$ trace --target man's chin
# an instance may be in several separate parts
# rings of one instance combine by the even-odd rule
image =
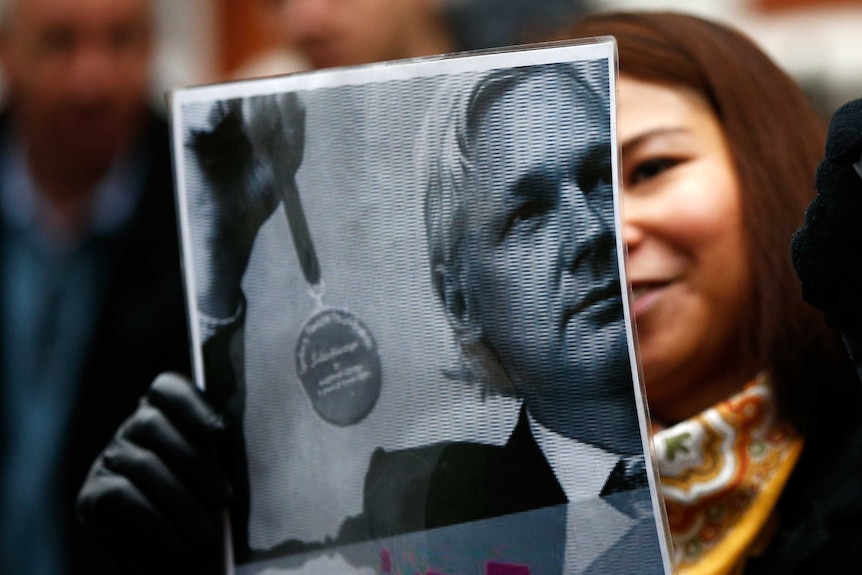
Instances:
[[[68,112],[61,115],[51,130],[70,145],[99,149],[116,149],[134,131],[138,117],[137,113],[130,110],[122,110],[116,107],[101,107]]]
[[[121,150],[125,148],[128,137],[115,130],[99,129],[97,126],[94,130],[75,133],[69,133],[64,137],[58,137],[55,148],[69,158],[86,165],[96,165],[112,161]]]

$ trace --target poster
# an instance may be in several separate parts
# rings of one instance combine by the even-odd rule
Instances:
[[[231,415],[241,433],[236,450],[245,468],[241,510],[232,513],[237,574],[414,573],[460,575],[566,573],[669,573],[668,540],[647,436],[648,423],[632,335],[622,242],[615,111],[616,59],[613,39],[599,39],[328,70],[177,90],[171,94],[171,114],[182,240],[196,380]]]

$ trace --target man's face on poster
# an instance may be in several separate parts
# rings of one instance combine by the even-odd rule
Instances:
[[[631,396],[631,380],[624,371],[629,369],[615,247],[609,114],[597,95],[570,77],[542,74],[527,77],[500,95],[483,111],[476,128],[469,202],[466,234],[461,245],[461,279],[468,321],[475,323],[485,345],[491,348],[534,415],[555,410],[562,415],[616,401],[621,393]]]

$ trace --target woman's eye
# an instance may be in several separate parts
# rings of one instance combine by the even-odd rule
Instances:
[[[656,158],[644,161],[638,164],[633,170],[630,177],[630,183],[635,184],[645,181],[657,176],[667,170],[678,164],[681,160],[669,158]]]

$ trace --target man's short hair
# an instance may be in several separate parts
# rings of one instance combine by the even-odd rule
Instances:
[[[487,72],[454,76],[436,95],[435,104],[426,115],[416,146],[416,166],[419,183],[424,192],[424,215],[429,252],[432,287],[438,298],[445,304],[447,277],[464,277],[463,240],[467,230],[468,211],[482,209],[481,205],[469,205],[462,190],[478,185],[475,175],[476,136],[487,111],[504,95],[525,80],[535,77],[543,77],[559,83],[561,89],[579,88],[605,103],[604,91],[594,89],[598,82],[607,87],[608,73],[604,60],[569,63],[560,63],[500,69]],[[449,374],[454,377],[479,384],[484,393],[516,395],[515,388],[493,351],[484,344],[478,326],[453,326],[464,364]]]

